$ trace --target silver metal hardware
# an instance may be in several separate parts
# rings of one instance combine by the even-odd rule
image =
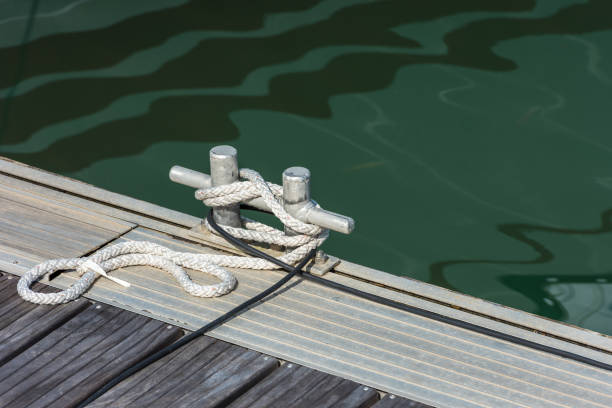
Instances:
[[[239,180],[239,172],[237,158],[237,151],[233,146],[222,145],[211,148],[210,153],[211,186],[215,187],[221,185],[230,184]],[[240,211],[239,204],[234,204],[229,206],[216,208],[213,214],[215,221],[219,224],[234,227],[241,227]]]
[[[324,254],[324,256],[319,257],[319,253],[321,253],[324,251],[318,250],[313,262],[308,263],[303,269],[304,270],[318,276],[322,276],[334,268],[340,263],[340,259],[336,257],[330,255]]]
[[[313,201],[309,199],[309,202],[301,207],[294,216],[304,222],[314,224],[327,229],[346,234],[351,233],[354,229],[355,224],[352,218],[329,211],[321,208]],[[213,185],[211,176],[203,173],[179,166],[173,166],[170,171],[169,175],[171,180],[177,183],[200,189],[206,189],[212,187]],[[261,197],[247,201],[245,204],[263,211],[271,212]],[[211,149],[211,169],[213,164],[212,153],[216,148]],[[224,222],[221,222],[215,217],[216,222],[226,225],[231,225]],[[234,155],[235,167],[237,173],[237,159]],[[217,148],[223,147],[219,145]]]
[[[303,167],[290,167],[284,171],[282,175],[283,195],[283,201],[284,209],[291,215],[297,218],[299,213],[307,206],[313,206],[310,197],[310,171]],[[285,226],[285,235],[299,235],[299,233]]]
[[[211,187],[212,185],[211,177],[209,175],[177,165],[176,165],[171,168],[169,174],[170,180],[176,183],[181,184],[197,189],[206,189]]]
[[[329,256],[323,251],[319,249],[320,250],[317,250],[315,257],[315,262],[318,263],[322,263],[328,260],[329,258]]]

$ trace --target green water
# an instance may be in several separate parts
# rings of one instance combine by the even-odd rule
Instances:
[[[334,233],[324,249],[346,259],[399,275],[408,276],[612,335],[612,3],[608,0],[491,1],[447,0],[425,2],[348,0],[340,1],[160,1],[136,2],[91,0],[34,2],[10,0],[0,2],[0,153],[11,158],[194,215],[204,214],[191,189],[170,183],[167,170],[175,164],[208,171],[207,152],[215,144],[231,144],[239,149],[241,166],[257,169],[269,180],[279,182],[282,169],[298,164],[312,169],[313,197],[326,208],[355,217],[358,229],[350,237]]]

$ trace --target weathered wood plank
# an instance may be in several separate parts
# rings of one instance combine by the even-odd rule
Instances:
[[[435,405],[456,407],[481,405],[512,406],[518,405],[607,407],[612,405],[612,381],[609,373],[587,366],[377,305],[308,283],[300,283],[214,331],[211,335],[304,364]],[[183,293],[173,280],[152,268],[128,268],[113,273],[135,283],[126,291],[100,279],[89,293],[92,298],[120,305],[126,305],[134,310],[191,328],[197,327],[222,313],[268,285],[282,274],[271,272],[236,271],[241,282],[235,293],[215,300],[195,299]],[[610,355],[553,337],[547,336],[420,298],[374,286],[339,274],[330,273],[327,278],[412,305],[577,353],[610,363]],[[161,241],[165,245],[184,250],[210,250],[142,230],[131,233],[134,238]],[[7,261],[31,262],[23,249],[10,249],[11,255],[0,256],[0,265],[7,265]],[[605,349],[611,342],[590,337],[590,343]],[[53,282],[59,285],[71,283],[74,278],[70,273]],[[194,273],[194,278],[202,283],[208,279],[205,275]],[[74,197],[68,201],[87,202],[81,197]]]
[[[333,406],[348,408],[367,407],[377,400],[377,395],[376,391],[353,382],[318,371],[291,363],[286,363],[235,401],[228,407],[235,408],[297,407],[327,408]]]
[[[175,340],[180,334],[180,330],[154,320],[105,306],[97,305],[83,311],[11,360],[0,368],[0,406],[27,406],[70,407],[85,399],[90,393],[120,371],[154,351]]]
[[[359,388],[352,388],[350,392],[346,394],[336,403],[329,405],[323,405],[327,408],[346,408],[355,407],[364,408],[369,407],[378,400],[378,393],[368,387],[363,386]],[[340,390],[349,388],[347,382],[349,381],[345,379],[335,394],[339,394]],[[370,393],[368,400],[364,396],[365,393]]]
[[[60,306],[39,305],[28,312],[7,326],[0,330],[0,343],[2,346],[0,349],[0,365],[17,355],[31,345],[84,309],[90,304],[86,299],[79,299],[79,300]]]
[[[0,364],[30,345],[86,307],[87,303],[84,299],[72,305],[62,305],[56,308],[49,306],[42,306],[23,301],[17,293],[17,278],[10,275],[0,276],[1,299],[0,308],[0,345]],[[46,285],[35,284],[33,289],[43,292],[50,292],[59,290]],[[53,310],[53,314],[46,317],[42,316]]]
[[[0,356],[11,348],[14,358],[0,365],[0,406],[57,407],[71,407],[88,396],[94,389],[126,366],[145,356],[161,343],[177,336],[162,333],[177,333],[177,329],[139,315],[104,305],[91,305],[83,299],[66,305],[54,306],[33,305],[28,311],[0,332]],[[91,407],[129,406],[134,407],[175,407],[204,406],[209,408],[226,406],[276,371],[278,360],[254,351],[202,336],[124,381],[92,404]],[[377,392],[349,381],[300,366],[300,374],[294,376],[296,398],[289,397],[290,393],[278,401],[296,406],[309,407],[368,407],[376,400]],[[0,276],[0,289],[15,290],[16,279],[10,276]],[[16,350],[11,344],[28,338],[30,349]],[[38,284],[36,289],[44,292],[56,290],[48,286]],[[71,320],[63,316],[71,305],[74,309]],[[0,302],[0,312],[6,303]],[[272,376],[272,385],[277,381]]]
[[[11,272],[24,273],[24,269],[42,261],[53,258],[79,257],[101,246],[133,228],[134,224],[115,218],[100,214],[43,196],[38,196],[9,187],[1,182],[6,176],[0,175],[0,266]]]
[[[106,217],[81,216],[86,214],[81,211],[75,212],[64,207],[57,209],[57,211],[49,211],[53,207],[48,207],[43,203],[22,202],[18,201],[21,197],[7,196],[0,196],[0,205],[2,209],[0,213],[5,222],[13,223],[25,227],[53,233],[62,233],[61,238],[73,239],[77,236],[84,235],[87,237],[91,236],[94,238],[104,237],[110,232],[121,232],[131,227],[131,225],[115,221]],[[63,225],[58,225],[56,221],[58,217],[62,217]],[[36,208],[35,204],[41,206]],[[3,191],[0,188],[0,195]],[[79,219],[72,217],[79,217]]]
[[[33,211],[21,217],[13,217],[9,215],[0,213],[0,245],[37,255],[41,257],[55,256],[68,257],[75,257],[96,248],[126,232],[129,227],[120,232],[116,232],[92,227],[87,231],[71,230],[71,226],[67,223],[68,219],[60,216],[54,216],[52,222],[48,220],[39,220],[37,212]]]
[[[404,398],[398,397],[394,395],[387,395],[382,399],[371,407],[374,408],[433,408],[432,406],[423,404],[415,401]]]
[[[148,367],[136,373],[113,388],[89,405],[89,408],[96,408],[114,406],[127,406],[142,395],[148,393],[165,394],[168,390],[177,386],[195,371],[199,370],[203,364],[198,358],[201,353],[205,353],[208,359],[212,359],[225,350],[230,345],[207,336],[203,336],[173,353],[159,360]],[[164,387],[163,393],[159,387]]]
[[[15,396],[28,389],[19,390],[15,389],[31,375],[39,372],[52,363],[57,356],[63,354],[72,347],[79,343],[85,337],[99,330],[103,331],[104,324],[113,319],[119,312],[117,308],[101,307],[89,307],[46,336],[34,345],[0,367],[0,401],[5,401],[10,397],[5,394],[12,391]]]
[[[0,265],[12,272],[24,273],[23,267],[29,267],[36,263],[52,258],[64,258],[81,256],[101,246],[133,228],[134,224],[119,219],[96,213],[42,196],[38,196],[12,188],[0,182]],[[6,176],[0,176],[0,181],[7,178]]]
[[[339,377],[332,376],[331,378],[325,378],[300,397],[294,404],[299,407],[336,408],[361,408],[369,407],[378,400],[378,393],[369,387],[363,386],[356,386],[356,383]]]
[[[459,310],[389,290],[352,279],[342,275],[331,273],[326,278],[366,291],[373,292],[380,295],[404,303],[473,323],[540,343],[572,352],[612,364],[612,354],[599,352],[595,350],[583,347],[531,331],[522,329],[480,316],[475,316]],[[120,239],[149,240],[183,251],[215,252],[208,248],[174,240],[166,235],[142,228],[136,228]],[[255,288],[263,288],[277,280],[283,273],[262,271],[253,274],[252,271],[236,270],[240,283]],[[297,288],[295,292],[308,291],[312,294],[323,294],[316,300],[311,299],[309,304],[305,305],[306,309],[312,305],[317,305],[323,302],[327,304],[338,292],[334,290],[323,288],[318,285],[307,282]],[[367,302],[354,297],[344,296],[343,300],[351,302],[350,306],[355,310],[362,310]],[[375,307],[383,312],[376,314],[384,317],[388,308],[377,306]],[[199,274],[198,278],[206,282],[213,282],[204,274]],[[333,302],[335,306],[340,305],[344,302]],[[423,321],[429,321],[425,318],[417,318]],[[403,311],[398,314],[407,315]],[[608,351],[612,352],[612,344]],[[396,318],[386,320],[394,321]]]
[[[98,213],[110,215],[178,236],[186,237],[176,225],[182,225],[190,228],[199,224],[200,219],[122,195],[110,192],[79,181],[51,173],[4,157],[0,157],[0,171],[26,180],[0,175],[0,183],[48,197],[54,197],[62,201],[67,200],[73,205],[92,209]],[[453,307],[471,311],[478,315],[485,314],[497,319],[516,325],[525,326],[537,332],[546,332],[555,337],[568,339],[572,342],[581,343],[604,350],[612,350],[612,337],[574,326],[543,318],[535,315],[469,296],[427,283],[404,277],[397,276],[342,260],[336,269],[342,273],[409,293],[414,293],[421,297],[430,298],[437,302],[448,304]],[[44,183],[54,189],[26,182],[30,180],[36,183]],[[563,348],[563,342],[554,341],[553,346]],[[56,189],[65,190],[76,195],[70,195]],[[476,323],[483,324],[481,320],[476,317]],[[96,201],[86,200],[81,197],[88,197]],[[569,351],[576,352],[571,346]],[[169,222],[158,222],[165,219]]]
[[[64,230],[58,227],[55,231],[47,231],[35,228],[29,228],[25,225],[19,225],[18,223],[8,222],[0,218],[0,239],[9,246],[20,244],[18,249],[30,252],[36,252],[40,254],[54,256],[58,255],[58,249],[65,253],[64,257],[71,257],[70,254],[80,253],[85,243],[90,247],[95,248],[95,244],[92,245],[91,239],[85,238],[81,241],[77,240],[78,235],[74,235],[70,238],[66,238],[62,237]],[[93,242],[100,242],[99,239]],[[57,244],[61,241],[61,246]]]
[[[2,301],[0,305],[0,329],[4,328],[35,307],[35,305],[30,303],[24,302],[19,296],[16,291],[16,284],[15,286],[16,279],[8,280],[4,277],[1,279],[11,284],[4,289],[1,297]]]
[[[14,249],[0,243],[0,269],[13,274],[22,275],[41,261],[41,257]]]
[[[11,275],[8,276],[5,274],[1,272],[0,273],[0,295],[4,289],[10,286],[11,282],[10,283],[10,279],[5,279],[6,276],[7,278]]]
[[[275,360],[254,351],[233,345],[210,361],[197,372],[203,377],[194,381],[187,380],[179,386],[155,401],[155,406],[162,407],[170,406],[177,407],[205,406],[210,407],[225,406],[243,392],[276,368],[277,364]],[[148,402],[153,403],[152,399],[140,397],[140,406],[146,406]]]
[[[83,353],[96,355],[85,365],[84,363],[76,364],[72,362],[69,370],[65,370],[65,375],[69,377],[59,382],[53,383],[48,381],[44,384],[54,387],[29,407],[52,407],[59,408],[68,407],[78,400],[82,400],[93,392],[99,387],[126,368],[141,360],[155,351],[177,339],[183,331],[175,327],[166,325],[158,321],[147,319],[144,325],[129,334],[129,336],[118,342],[112,340],[113,335],[88,350],[83,350]],[[135,318],[127,327],[133,330]]]
[[[494,403],[500,406],[524,405],[608,407],[612,401],[612,375],[604,371],[450,326],[445,324],[371,303],[305,282],[289,288],[212,332],[212,336],[247,346],[266,353],[377,387],[431,404],[446,406],[469,406]],[[283,274],[278,272],[236,271],[240,284],[232,294],[216,299],[201,299],[187,295],[166,272],[146,267],[129,267],[112,273],[132,283],[132,287],[124,291],[111,282],[98,281],[90,291],[90,295],[107,302],[126,305],[189,328],[197,328],[267,287]],[[206,252],[210,249],[177,241],[137,228],[122,238],[157,241],[174,249]],[[190,272],[197,282],[214,282],[211,278],[202,273]],[[71,283],[71,273],[61,277],[60,282]],[[420,301],[411,298],[407,303]]]
[[[456,308],[472,312],[478,315],[487,315],[493,319],[498,320],[522,327],[526,327],[536,332],[544,332],[556,337],[608,351],[612,350],[612,336],[606,335],[580,327],[546,318],[530,313],[478,298],[404,276],[393,275],[382,271],[342,260],[335,270],[363,281],[368,282],[370,287],[381,285],[409,293],[415,294],[421,298],[430,299],[434,302],[449,305]]]
[[[34,208],[56,215],[62,216],[85,224],[118,232],[133,224],[127,221],[103,214],[93,212],[85,206],[76,206],[68,200],[60,200],[44,195],[34,194],[26,190],[19,189],[14,187],[14,179],[12,179],[0,174],[0,197],[26,206]],[[23,185],[22,182],[17,184]],[[48,192],[48,189],[43,190]],[[63,195],[67,197],[71,196]]]
[[[38,242],[32,242],[32,239],[23,233],[13,234],[0,229],[0,256],[7,262],[15,260],[10,256],[11,252],[16,251],[28,253],[32,257],[41,261],[53,258],[58,258],[60,251],[64,251],[64,253],[75,253],[75,251],[68,247],[61,244],[55,244],[52,242],[46,242],[43,240],[35,240]]]
[[[104,213],[115,216],[117,212],[111,210],[117,207],[126,209],[134,216],[138,217],[138,214],[144,214],[145,218],[163,220],[173,224],[191,227],[199,224],[200,220],[195,217],[140,200],[115,193],[72,179],[55,174],[13,161],[7,158],[0,157],[0,172],[13,175],[52,187],[53,191],[60,190],[59,195],[68,196],[64,191],[71,193],[75,196],[88,197],[108,205],[95,205]],[[9,177],[13,180],[5,182],[14,185],[23,185],[24,183],[15,182],[16,178]],[[35,184],[29,183],[33,188],[28,190],[39,190]],[[147,222],[142,220],[138,223]]]
[[[7,329],[14,333],[18,323],[25,327],[11,339],[28,338],[33,345],[0,367],[0,406],[70,407],[82,400],[99,385],[118,372],[117,363],[123,368],[148,354],[160,339],[159,329],[169,330],[163,323],[112,307],[95,305],[83,309],[84,300],[58,306],[44,306],[36,305],[0,333],[0,345],[12,344]],[[118,385],[91,406],[176,407],[198,406],[215,407],[226,406],[276,369],[279,361],[254,351],[203,336]],[[309,372],[307,376],[297,377],[300,397],[295,404],[306,407],[365,407],[375,400],[377,394],[367,388],[357,386],[353,382],[309,369],[301,368]],[[60,325],[56,322],[71,304],[74,309],[73,318]],[[0,288],[13,290],[17,279],[0,278]],[[39,333],[32,334],[36,328],[45,328],[43,337],[38,343]],[[37,290],[48,291],[54,289],[38,284]]]

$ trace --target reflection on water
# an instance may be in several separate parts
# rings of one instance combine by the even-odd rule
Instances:
[[[610,207],[612,170],[609,107],[612,102],[612,3],[605,0],[498,0],[443,0],[424,2],[355,0],[232,2],[162,0],[140,3],[96,0],[10,1],[0,2],[0,154],[196,215],[203,211],[187,189],[165,182],[171,164],[206,169],[206,152],[213,144],[230,143],[239,148],[243,165],[261,170],[265,177],[278,180],[282,168],[301,163],[313,169],[313,196],[327,208],[355,216],[359,230],[350,237],[335,236],[326,244],[329,251],[351,260],[401,275],[410,276],[523,309],[609,333],[612,302],[609,286],[612,257],[607,210],[597,228],[597,214]]]
[[[596,317],[589,327],[597,326],[599,331],[608,331],[610,313],[612,309],[612,302],[610,302],[612,277],[612,265],[609,265],[607,273],[594,274],[580,273],[564,275],[555,274],[534,276],[509,273],[498,277],[501,282],[531,299],[537,307],[533,312],[559,320],[571,321],[583,326],[587,318]],[[585,237],[611,233],[612,229],[612,209],[608,209],[601,214],[601,226],[596,228],[578,229],[559,228],[530,224],[505,224],[496,226],[500,233],[533,249],[534,256],[529,259],[465,259],[437,262],[430,265],[431,281],[441,286],[452,287],[445,276],[445,270],[457,265],[464,265],[488,264],[497,266],[506,265],[533,265],[550,263],[555,260],[555,254],[543,242],[530,236],[540,233],[570,237],[575,236],[584,241]],[[576,303],[574,309],[585,300],[589,303],[593,297],[593,292],[580,298],[576,293],[576,288],[580,288],[585,293],[593,291],[597,300],[595,306],[579,313],[574,310],[568,310],[568,305]],[[578,314],[575,317],[569,314]]]

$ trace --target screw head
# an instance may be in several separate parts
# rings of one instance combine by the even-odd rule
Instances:
[[[328,257],[326,253],[325,255],[325,252],[321,250],[317,250],[316,253],[315,258],[315,262],[318,263],[322,263],[326,261],[327,261]]]

